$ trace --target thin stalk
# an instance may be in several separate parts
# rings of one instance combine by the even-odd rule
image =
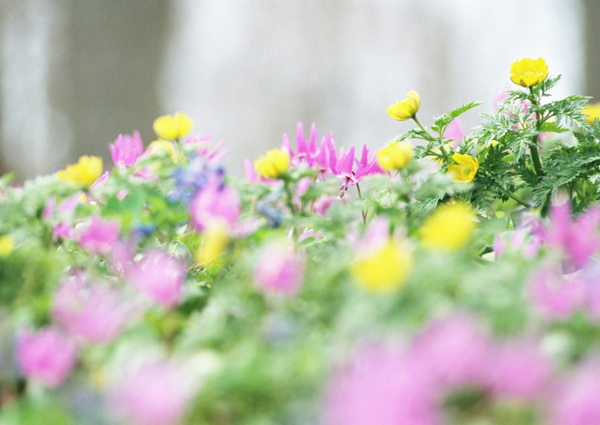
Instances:
[[[429,135],[429,139],[430,141],[434,141],[436,140],[425,128],[420,122],[417,117],[416,115],[412,117],[412,118],[422,131],[427,134],[428,137]],[[443,145],[440,145],[440,150],[444,158],[444,159],[448,158],[448,154],[446,150]]]
[[[363,224],[366,225],[367,213],[366,211],[362,210],[361,211],[361,212],[363,220]],[[359,184],[357,181],[356,185],[359,198],[362,199],[361,191],[360,188]]]

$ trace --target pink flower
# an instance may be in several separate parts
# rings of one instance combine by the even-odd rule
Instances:
[[[75,363],[76,357],[76,348],[73,342],[71,341],[54,328],[46,328],[41,330],[37,334],[27,330],[23,330],[18,336],[16,349],[17,357],[17,361],[20,369],[27,378],[35,380],[48,387],[57,387],[65,380],[71,371]]]
[[[548,317],[557,319],[567,317],[572,314],[572,312],[583,304],[585,297],[585,284],[583,280],[577,276],[564,277],[556,265],[552,264],[544,264],[529,278],[528,291],[529,301],[543,314]]]
[[[135,131],[132,136],[120,134],[117,138],[114,143],[109,145],[109,147],[114,164],[121,168],[134,165],[137,159],[143,151],[143,144],[139,132]]]
[[[116,412],[130,423],[137,425],[172,425],[180,422],[184,415],[188,404],[193,394],[193,387],[189,381],[184,370],[173,363],[163,361],[142,366],[131,372],[119,383],[112,390],[110,394],[110,401]]]
[[[126,278],[134,287],[154,302],[166,307],[173,307],[178,304],[185,275],[185,270],[182,264],[176,259],[163,251],[156,250],[147,253],[140,262],[130,267],[126,272]]]
[[[87,341],[100,344],[111,341],[121,332],[126,315],[125,308],[119,300],[118,293],[105,285],[84,283],[84,277],[75,275],[64,282],[55,294],[52,311],[52,318],[75,336],[80,337]]]
[[[499,397],[515,399],[525,401],[530,401],[543,390],[550,379],[552,371],[551,363],[547,357],[542,354],[538,346],[531,341],[520,340],[507,342],[495,348],[490,363],[494,366],[489,368],[488,385],[492,394]]]
[[[415,357],[424,363],[437,388],[444,390],[448,390],[465,385],[480,384],[484,382],[488,370],[491,351],[491,341],[478,327],[472,318],[466,315],[456,315],[432,324],[415,340],[412,351]]]
[[[600,375],[600,362],[596,359],[593,361],[588,361],[578,368],[575,372],[562,386],[559,390],[552,405],[553,425],[587,425],[600,423],[600,381],[598,378]]]
[[[193,226],[198,231],[202,231],[213,221],[220,221],[224,223],[229,227],[233,226],[241,214],[239,199],[237,191],[233,187],[223,186],[220,179],[214,178],[205,185],[195,196],[190,205],[190,213]]]
[[[196,148],[196,155],[204,159],[208,162],[219,162],[227,156],[228,150],[221,150],[224,143],[222,140],[216,143],[215,147],[211,151],[212,136],[209,134],[201,136],[191,136],[185,141],[186,146],[192,146]]]
[[[315,201],[314,207],[314,211],[318,214],[322,216],[326,216],[325,215],[333,203],[338,198],[333,196],[322,196]]]
[[[428,380],[424,378],[425,374],[407,353],[397,348],[387,348],[380,346],[371,346],[360,349],[347,364],[334,371],[326,387],[324,421],[325,425],[363,425],[367,424],[388,425],[408,424],[413,425],[436,425],[441,423],[441,416],[437,408],[437,394],[432,389]]]
[[[93,216],[88,227],[79,237],[79,244],[85,249],[91,253],[97,254],[100,253],[104,254],[109,253],[113,246],[118,240],[120,226],[118,222],[106,221]]]
[[[459,117],[453,119],[446,129],[444,134],[444,138],[451,141],[450,145],[454,148],[457,148],[460,142],[465,136],[465,132],[463,124]]]
[[[335,149],[330,151],[329,162],[331,173],[338,177],[342,180],[342,185],[340,188],[340,198],[342,198],[349,185],[355,185],[368,175],[382,172],[381,168],[379,167],[375,158],[368,160],[369,153],[365,144],[362,149],[361,160],[355,160],[355,147],[353,146],[346,153],[341,148],[339,158],[336,154]],[[358,164],[355,171],[354,168],[354,163]]]
[[[298,292],[302,283],[304,272],[304,262],[303,258],[299,257],[288,247],[282,244],[274,243],[265,249],[262,253],[255,268],[254,276],[257,284],[257,288],[260,292],[288,296],[293,296]]]

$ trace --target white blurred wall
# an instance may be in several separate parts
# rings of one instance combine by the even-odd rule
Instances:
[[[418,117],[428,126],[432,117],[474,100],[486,103],[464,118],[467,128],[479,124],[478,112],[491,111],[491,102],[497,90],[509,81],[509,67],[516,58],[544,56],[553,75],[564,74],[555,95],[583,94],[583,62],[582,5],[576,0],[307,0],[171,0],[166,45],[162,63],[147,63],[160,74],[155,87],[146,88],[157,92],[162,113],[182,111],[191,115],[196,122],[195,133],[211,133],[216,140],[224,139],[231,153],[226,162],[229,172],[240,176],[243,158],[255,158],[264,151],[280,144],[282,132],[294,136],[297,122],[315,123],[321,135],[333,130],[337,145],[367,144],[374,149],[410,127],[410,123],[396,123],[384,112],[389,104],[404,98],[413,89],[421,93],[422,107]],[[11,4],[22,11],[22,23],[1,26],[2,74],[1,142],[5,162],[27,174],[47,172],[71,159],[72,144],[89,143],[89,153],[109,155],[106,147],[112,140],[112,133],[101,140],[72,140],[69,136],[79,123],[47,99],[49,74],[60,70],[47,67],[48,55],[60,55],[60,24],[64,11],[56,6],[61,0],[24,0]],[[124,129],[115,125],[114,135],[139,128],[149,144],[152,116],[144,116]],[[37,153],[21,148],[33,141]]]

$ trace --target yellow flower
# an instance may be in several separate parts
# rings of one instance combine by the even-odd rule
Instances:
[[[391,292],[400,288],[405,282],[413,266],[413,258],[411,250],[403,243],[390,239],[383,247],[365,256],[357,258],[352,265],[351,272],[354,278],[358,284],[369,291],[378,292]]]
[[[149,150],[151,148],[150,155],[154,155],[162,153],[165,153],[171,157],[175,157],[174,156],[176,152],[174,143],[170,141],[166,140],[154,140],[148,147]]]
[[[597,103],[593,104],[589,104],[583,109],[582,113],[587,116],[587,118],[583,120],[588,123],[593,125],[596,117],[600,118],[600,103]]]
[[[103,167],[102,160],[100,157],[94,156],[81,156],[76,164],[68,165],[64,170],[60,170],[56,173],[61,180],[80,186],[89,186],[97,180],[101,176]]]
[[[543,58],[541,57],[536,60],[526,58],[513,62],[510,69],[511,75],[511,81],[523,87],[535,86],[543,81],[547,78],[548,68]]]
[[[265,154],[260,156],[259,159],[254,162],[255,167],[259,174],[267,178],[277,178],[286,172],[290,165],[290,156],[284,149],[272,149]]]
[[[447,169],[453,176],[453,180],[457,182],[468,183],[472,182],[479,168],[479,164],[477,158],[467,155],[463,155],[456,152],[451,158],[459,165],[452,165]]]
[[[3,235],[5,236],[0,236],[0,257],[5,257],[7,256],[13,251],[15,243],[14,238],[10,235]]]
[[[398,102],[389,106],[386,112],[394,119],[400,121],[404,121],[414,117],[417,113],[420,107],[420,97],[416,91],[412,91],[407,94],[407,99]]]
[[[405,141],[401,142],[394,142],[379,150],[377,154],[377,161],[380,167],[386,170],[401,170],[410,162],[413,156],[414,150],[411,141]]]
[[[191,118],[185,114],[179,112],[173,115],[165,115],[157,118],[153,124],[153,129],[160,138],[170,140],[175,140],[189,133],[193,125]]]
[[[471,207],[462,202],[455,202],[451,204],[446,204],[440,207],[427,218],[419,230],[419,234],[422,245],[431,250],[448,251],[454,251],[459,249],[466,245],[470,240],[477,225],[475,215]]]
[[[206,228],[203,234],[203,243],[196,253],[195,258],[196,261],[199,265],[206,266],[217,261],[225,249],[228,241],[228,235],[226,225],[217,221]]]

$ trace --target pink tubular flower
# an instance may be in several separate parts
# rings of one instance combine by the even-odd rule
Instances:
[[[134,165],[137,159],[143,151],[143,144],[139,132],[135,131],[132,136],[120,134],[117,138],[114,143],[109,145],[109,147],[114,164],[119,168],[123,168]]]
[[[348,186],[358,184],[365,176],[375,173],[381,173],[382,171],[375,158],[368,160],[369,153],[365,144],[362,149],[361,160],[355,160],[355,146],[351,147],[347,153],[340,149],[339,159],[334,150],[330,151],[329,163],[331,173],[338,177],[342,180],[342,185],[340,188],[340,198],[342,198]],[[354,170],[355,162],[358,169]]]
[[[178,304],[185,275],[185,270],[182,264],[176,259],[163,251],[156,250],[147,253],[140,262],[130,267],[126,272],[126,278],[134,287],[154,302],[165,307],[173,307]]]
[[[110,394],[111,404],[116,412],[130,423],[137,425],[172,425],[180,422],[184,415],[188,404],[193,394],[193,387],[187,378],[184,370],[172,363],[163,361],[142,366],[132,372],[113,388]]]
[[[76,348],[72,341],[71,341],[54,328],[46,328],[39,331],[37,334],[27,330],[22,331],[17,338],[17,361],[20,369],[27,378],[35,380],[48,387],[57,387],[64,381],[71,371],[75,363],[76,357]]]
[[[104,254],[109,253],[113,246],[118,240],[120,226],[118,222],[105,221],[95,216],[91,218],[89,226],[79,237],[79,243],[83,248],[92,253],[96,254],[100,253]]]
[[[94,343],[105,343],[114,339],[121,331],[126,316],[126,312],[116,292],[105,285],[84,283],[81,276],[73,276],[61,285],[54,298],[52,313],[53,319],[73,335]]]
[[[214,178],[205,185],[195,196],[190,205],[190,212],[192,224],[197,231],[202,231],[213,221],[220,221],[224,223],[229,227],[233,226],[241,214],[239,199],[237,191],[233,187],[223,186],[220,179]]]
[[[583,280],[577,276],[564,277],[556,265],[552,264],[544,264],[530,278],[528,286],[528,295],[531,302],[543,315],[555,319],[568,317],[572,312],[583,304],[585,297],[585,284]]]
[[[480,384],[484,382],[489,364],[491,349],[491,341],[478,327],[472,318],[466,315],[456,315],[449,318],[431,324],[416,340],[413,346],[413,352],[414,356],[424,362],[430,375],[438,388],[442,390],[449,390],[460,386],[472,384]]]
[[[361,348],[346,365],[334,371],[327,385],[325,396],[325,425],[362,425],[366,424],[389,425],[407,424],[414,425],[434,425],[442,423],[436,404],[437,398],[428,381],[423,378],[423,371],[414,365],[409,355],[402,350],[373,346]]]
[[[495,349],[490,362],[494,365],[489,370],[488,385],[491,392],[494,396],[511,399],[521,400],[526,402],[530,401],[544,389],[551,377],[552,369],[549,359],[542,354],[539,348],[531,341],[520,340],[506,342]]]
[[[268,293],[285,296],[293,296],[298,292],[302,283],[304,272],[304,260],[283,244],[275,243],[265,249],[261,255],[256,266],[254,275],[258,290],[264,293]]]

